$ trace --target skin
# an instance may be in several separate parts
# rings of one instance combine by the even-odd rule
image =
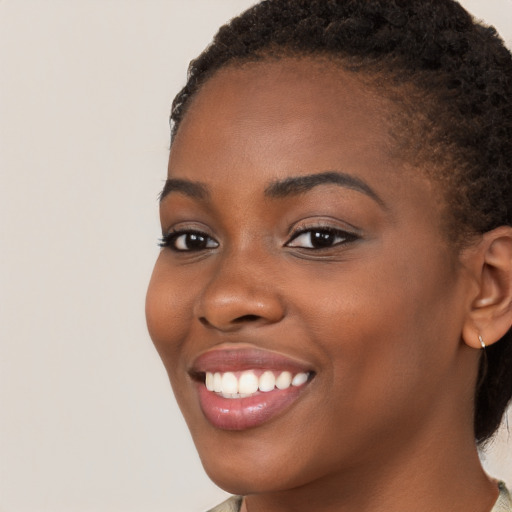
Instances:
[[[333,511],[490,511],[497,496],[496,486],[484,475],[477,456],[472,429],[474,389],[479,355],[478,333],[487,326],[496,273],[482,271],[491,247],[509,257],[511,243],[499,244],[500,234],[479,240],[462,252],[451,246],[444,233],[445,211],[440,188],[418,170],[393,156],[387,114],[396,107],[334,64],[306,59],[286,59],[223,69],[211,78],[193,100],[174,141],[169,160],[168,177],[201,184],[209,197],[197,197],[185,188],[169,191],[161,202],[162,233],[177,229],[206,232],[212,245],[201,250],[178,252],[164,246],[156,263],[147,296],[147,318],[150,334],[167,370],[174,391],[208,475],[229,492],[247,495],[244,506],[251,512],[312,510]],[[196,356],[212,348],[249,346],[267,349],[304,361],[315,370],[315,377],[298,400],[277,417],[258,427],[241,431],[220,430],[209,423],[201,411],[194,383],[188,372]],[[264,191],[276,181],[334,171],[346,173],[369,187],[375,193],[327,182],[298,194],[270,198]],[[296,235],[299,230],[321,231],[327,226],[347,233],[325,249],[308,249],[309,234]],[[489,331],[489,344],[499,334]]]

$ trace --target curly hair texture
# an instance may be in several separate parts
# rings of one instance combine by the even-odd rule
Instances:
[[[447,233],[456,247],[476,233],[483,233],[502,225],[512,225],[512,57],[493,28],[477,23],[455,0],[264,0],[220,28],[211,45],[196,59],[190,63],[187,83],[173,101],[171,116],[172,141],[192,99],[204,83],[221,67],[241,65],[246,62],[283,57],[325,57],[360,75],[363,81],[396,104],[398,112],[390,115],[398,150],[406,161],[430,170],[435,179],[442,181],[450,220]],[[481,362],[475,401],[475,439],[482,445],[497,429],[512,395],[512,331],[487,349]]]

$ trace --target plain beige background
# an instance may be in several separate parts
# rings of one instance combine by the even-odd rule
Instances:
[[[0,0],[0,512],[202,511],[225,496],[204,475],[186,429],[172,397],[167,378],[148,337],[143,313],[145,289],[158,249],[157,195],[164,180],[168,150],[168,115],[171,99],[184,82],[187,63],[207,44],[217,26],[254,2],[250,0]],[[480,17],[497,26],[512,47],[512,0],[467,0],[463,3]],[[487,457],[488,470],[512,483],[512,442],[506,445],[509,434],[504,430]]]

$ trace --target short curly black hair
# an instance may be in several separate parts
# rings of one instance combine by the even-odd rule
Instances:
[[[249,61],[295,56],[323,56],[338,61],[343,68],[360,74],[382,94],[394,100],[404,114],[394,120],[404,142],[398,145],[406,158],[432,164],[437,178],[447,182],[447,199],[451,220],[450,237],[456,243],[475,233],[483,233],[502,225],[512,225],[512,58],[495,29],[477,22],[455,0],[264,0],[220,28],[210,46],[196,59],[190,63],[187,83],[173,101],[171,116],[171,143],[194,96],[205,82],[220,68],[239,65]],[[497,430],[512,395],[512,334],[510,330],[500,341],[487,348],[481,362],[475,401],[475,438],[481,445]]]

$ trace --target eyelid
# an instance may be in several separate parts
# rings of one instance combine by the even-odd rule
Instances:
[[[360,237],[363,231],[355,225],[338,217],[326,215],[312,215],[301,218],[288,225],[287,233],[289,237],[300,231],[305,231],[313,229],[330,229],[342,231],[353,234]]]
[[[209,226],[201,222],[191,221],[178,221],[176,222],[170,223],[165,226],[165,229],[162,225],[162,239],[178,234],[191,233],[195,233],[207,236],[213,239],[216,238],[213,235]]]
[[[336,231],[348,234],[357,237],[361,237],[362,233],[361,229],[347,222],[334,218],[327,217],[321,218],[315,217],[317,218],[305,218],[293,223],[288,229],[288,238],[291,239],[295,236],[301,233],[313,230],[319,230]]]

